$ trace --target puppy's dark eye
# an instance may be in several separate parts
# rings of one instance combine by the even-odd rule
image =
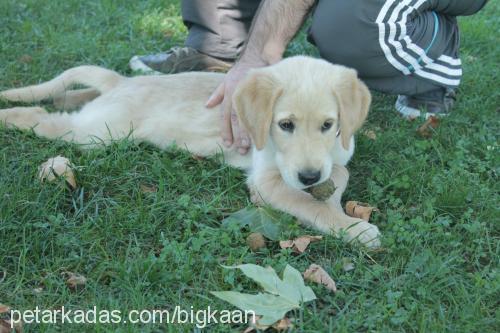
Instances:
[[[333,125],[333,121],[329,120],[328,120],[324,122],[321,128],[322,132],[329,131],[327,130],[331,129],[332,125]]]
[[[289,120],[283,120],[278,123],[278,124],[281,129],[288,132],[293,132],[295,128],[295,126],[293,122]]]

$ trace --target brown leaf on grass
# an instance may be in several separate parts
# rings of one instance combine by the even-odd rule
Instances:
[[[78,288],[78,287],[82,287],[86,285],[87,279],[85,276],[71,272],[66,271],[61,273],[62,275],[66,276],[66,284],[69,288],[74,290]]]
[[[262,316],[256,315],[252,315],[252,316],[249,323],[249,327],[248,327],[242,332],[245,333],[249,333],[258,330],[264,331],[268,329],[271,326],[266,325],[263,325],[259,324],[259,320],[263,317]]]
[[[284,331],[294,327],[291,319],[285,317],[276,323],[272,326],[275,330],[280,331]]]
[[[421,137],[426,138],[431,138],[433,134],[435,129],[439,126],[440,122],[439,118],[438,118],[434,116],[430,116],[419,128],[418,126],[417,132]]]
[[[22,333],[23,331],[22,322],[13,322],[12,324],[11,318],[7,319],[0,319],[0,333],[11,333],[13,328],[15,333]],[[10,313],[11,309],[8,305],[0,304],[0,315]]]
[[[11,333],[12,329],[11,328],[10,320],[8,320],[0,319],[0,333]]]
[[[45,181],[51,182],[55,180],[59,177],[64,178],[69,185],[74,189],[77,187],[76,181],[74,173],[72,169],[71,162],[66,158],[62,156],[57,156],[49,159],[45,162],[39,167],[39,172],[38,176],[41,181]]]
[[[257,330],[264,331],[272,327],[273,328],[277,331],[284,331],[288,330],[293,327],[293,325],[292,320],[286,317],[278,321],[272,325],[270,326],[266,325],[262,325],[258,322],[262,316],[261,316],[255,315],[257,316],[253,316],[250,322],[250,326],[246,328],[243,332],[244,333],[248,333],[253,332]]]
[[[304,279],[324,285],[328,289],[334,292],[337,291],[335,282],[322,267],[316,264],[311,264],[309,268],[303,273]]]
[[[142,193],[156,193],[158,190],[156,186],[154,185],[152,185],[140,184],[140,188]]]
[[[369,206],[369,204],[363,202],[353,201],[348,201],[345,206],[346,214],[352,217],[359,218],[360,218],[366,221],[369,221],[372,212],[374,211],[378,211],[379,210],[375,207]]]
[[[0,333],[11,333],[13,329],[15,333],[22,333],[23,331],[22,321],[13,322],[12,324],[11,320],[5,319],[0,319]]]
[[[291,248],[296,252],[301,253],[303,253],[307,248],[311,242],[322,240],[323,236],[315,236],[305,235],[297,238],[293,240],[290,240],[280,241],[279,244],[282,249]]]
[[[375,131],[371,130],[366,130],[362,132],[363,134],[363,135],[372,140],[376,140],[377,139],[377,135],[376,135]]]
[[[28,63],[32,62],[33,59],[32,56],[31,56],[27,54],[23,54],[19,59],[20,62],[24,63]]]
[[[263,331],[270,327],[268,326],[260,325],[259,326],[258,321],[262,316],[255,315],[250,319],[249,326],[241,333],[249,333],[253,332],[257,330],[260,330]]]

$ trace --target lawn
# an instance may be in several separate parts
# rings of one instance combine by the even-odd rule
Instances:
[[[210,294],[212,290],[239,290],[255,294],[260,288],[237,271],[225,269],[221,266],[249,263],[272,267],[280,274],[288,263],[302,272],[313,262],[323,266],[337,283],[338,291],[335,295],[318,285],[310,284],[319,298],[288,314],[299,332],[498,332],[500,312],[498,157],[499,112],[500,4],[492,1],[479,15],[460,19],[464,78],[453,114],[442,122],[430,139],[420,138],[415,131],[421,121],[405,122],[393,110],[394,97],[375,94],[373,106],[364,130],[374,131],[376,140],[358,134],[356,156],[350,164],[351,182],[343,198],[367,202],[380,208],[371,218],[383,233],[383,249],[372,252],[329,236],[311,245],[304,255],[281,249],[277,242],[269,242],[267,249],[253,253],[245,243],[249,231],[220,225],[226,215],[250,205],[243,173],[209,160],[197,160],[185,152],[159,150],[151,146],[124,141],[94,150],[82,150],[73,144],[36,138],[32,133],[0,128],[0,302],[16,309],[92,309],[172,309],[177,305],[185,309],[234,309]],[[52,0],[0,1],[0,90],[48,80],[65,69],[82,64],[98,64],[130,75],[127,64],[132,55],[160,51],[181,43],[186,32],[180,17],[178,1]],[[25,325],[25,332],[192,332],[192,325],[121,324]],[[37,167],[47,159],[59,155],[67,156],[77,167],[78,188],[72,192],[62,181],[48,184],[37,181]],[[289,216],[281,215],[280,221],[284,226],[280,240],[314,232],[295,225]],[[87,278],[86,286],[72,290],[66,285],[66,271],[82,274]],[[314,53],[301,34],[290,46],[288,54]],[[211,325],[205,329],[214,332],[242,331],[246,325]],[[354,270],[343,270],[345,260],[353,262]],[[156,191],[143,191],[150,186]]]

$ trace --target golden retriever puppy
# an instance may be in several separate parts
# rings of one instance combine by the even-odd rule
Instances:
[[[211,156],[221,152],[226,163],[245,170],[248,175],[248,183],[253,199],[264,202],[275,208],[295,216],[303,223],[325,233],[344,233],[349,240],[356,239],[370,247],[379,246],[379,229],[366,221],[346,216],[340,205],[340,197],[347,184],[348,173],[344,167],[352,156],[354,149],[353,135],[365,120],[371,101],[369,90],[358,78],[354,70],[309,57],[298,56],[285,59],[275,65],[251,71],[238,86],[232,99],[239,118],[252,137],[254,146],[249,154],[242,156],[233,148],[224,148],[220,136],[220,110],[205,108],[204,103],[222,80],[224,74],[193,72],[173,75],[124,77],[112,71],[94,66],[82,66],[69,69],[51,81],[33,86],[0,92],[0,98],[10,101],[34,102],[50,98],[64,108],[88,102],[79,111],[70,113],[47,113],[42,107],[22,107],[0,110],[0,120],[9,126],[25,129],[32,128],[37,135],[49,138],[57,138],[81,144],[108,143],[112,140],[128,137],[140,141],[145,141],[164,149],[174,144],[199,156]],[[337,190],[328,201],[318,201],[303,190],[329,179],[333,179]],[[76,84],[92,87],[87,89],[65,91]]]

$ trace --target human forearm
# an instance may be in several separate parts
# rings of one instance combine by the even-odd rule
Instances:
[[[254,20],[249,34],[249,38],[240,58],[241,62],[259,65],[267,65],[275,63],[281,59],[287,45],[299,30],[306,16],[309,12],[315,1],[316,0],[263,0],[258,12]]]

